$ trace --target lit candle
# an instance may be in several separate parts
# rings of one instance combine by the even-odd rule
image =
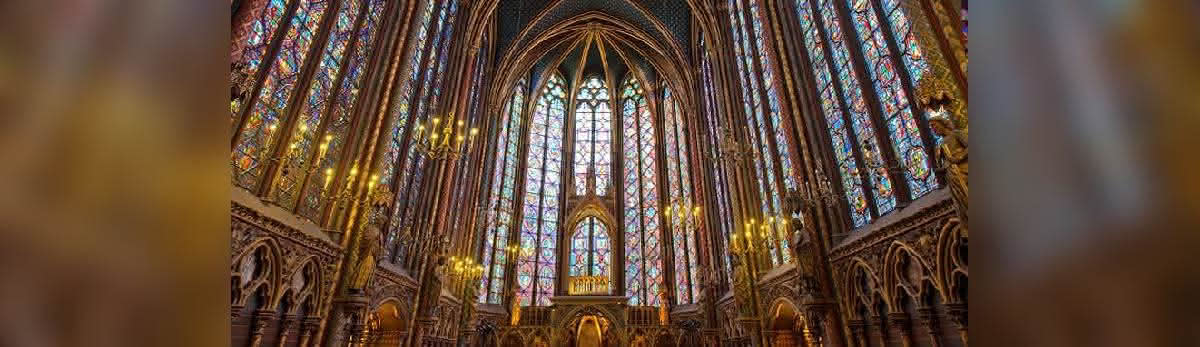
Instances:
[[[323,189],[327,191],[330,184],[333,178],[333,168],[327,168],[325,171],[325,180],[324,184]]]
[[[370,180],[368,183],[368,194],[373,193],[373,191],[378,181],[378,175],[372,175]]]

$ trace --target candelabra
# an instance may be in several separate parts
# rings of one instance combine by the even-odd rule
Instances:
[[[755,232],[756,221],[752,218],[745,226],[744,232],[740,234],[735,231],[730,234],[730,252],[742,262],[735,271],[735,295],[743,302],[742,309],[742,320],[753,320],[760,316],[758,311],[759,303],[757,292],[757,283],[763,256],[767,254],[769,242],[767,238],[767,223],[762,224],[759,232]],[[761,327],[756,326],[752,330],[757,337],[752,341],[762,342]]]
[[[818,181],[815,189],[809,189],[807,195],[802,198],[804,202],[811,206],[816,206],[823,205],[830,206],[836,203],[838,197],[832,187],[832,184],[829,178],[818,168],[816,174]]]
[[[755,152],[753,146],[747,143],[740,142],[734,139],[735,135],[732,129],[727,127],[722,127],[721,132],[722,136],[718,143],[718,150],[713,159],[723,159],[735,163],[745,160],[752,160],[757,158],[757,152]]]
[[[232,64],[231,73],[231,97],[230,108],[231,114],[236,115],[242,103],[248,98],[254,82],[253,76],[248,65],[244,63],[239,62]]]
[[[511,255],[515,255],[518,257],[528,257],[533,255],[533,251],[528,248],[522,247],[516,244],[510,244],[504,248],[507,254]],[[514,259],[510,257],[509,259]]]
[[[435,160],[440,159],[456,160],[464,153],[466,142],[472,142],[478,133],[478,128],[472,127],[469,131],[465,130],[465,121],[459,118],[456,122],[448,121],[442,125],[440,117],[434,117],[428,130],[429,134],[425,135],[426,128],[424,124],[417,123],[412,142],[418,153]],[[449,119],[454,119],[452,114]]]
[[[469,256],[452,256],[449,263],[451,266],[448,275],[456,281],[460,287],[461,312],[459,326],[459,331],[461,332],[466,330],[472,314],[472,310],[475,299],[475,289],[478,288],[484,269],[482,265],[474,263],[474,259]],[[459,338],[466,338],[461,333]],[[465,344],[460,341],[460,346]]]
[[[671,204],[666,207],[664,213],[667,218],[670,218],[673,213],[677,215],[685,215],[690,211],[694,218],[698,218],[700,213],[700,205],[690,205],[686,203],[680,203],[678,204]]]

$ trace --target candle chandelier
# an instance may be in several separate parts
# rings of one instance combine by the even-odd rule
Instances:
[[[418,153],[434,160],[443,159],[456,160],[464,153],[466,144],[473,141],[478,132],[478,128],[472,127],[467,131],[464,120],[458,119],[455,123],[453,114],[451,114],[448,121],[443,124],[440,117],[434,117],[428,129],[424,124],[417,123],[412,142]]]

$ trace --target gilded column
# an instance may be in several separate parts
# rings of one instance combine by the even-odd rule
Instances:
[[[282,347],[286,344],[289,334],[293,328],[297,325],[298,319],[297,315],[287,314],[283,316],[280,325],[280,336],[276,344],[277,347]]]
[[[320,322],[320,316],[306,316],[301,323],[300,336],[297,346],[300,347],[307,347],[314,333],[319,326]]]
[[[255,310],[253,317],[254,322],[253,322],[250,340],[250,347],[259,347],[262,341],[265,328],[275,317],[275,312],[265,309]]]

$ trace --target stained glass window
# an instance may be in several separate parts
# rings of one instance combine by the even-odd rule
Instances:
[[[309,166],[309,150],[319,145],[316,138],[319,134],[318,130],[325,114],[329,95],[334,87],[335,79],[342,66],[342,61],[354,33],[355,20],[358,16],[361,0],[347,0],[340,3],[335,22],[327,39],[323,52],[318,61],[317,69],[307,89],[307,93],[297,95],[305,100],[301,104],[300,118],[297,131],[289,142],[284,164],[289,169],[279,176],[278,188],[275,192],[275,199],[280,206],[290,209],[296,204],[299,193],[299,186],[308,170],[303,170]]]
[[[662,248],[659,231],[657,177],[655,165],[657,153],[655,148],[653,119],[640,83],[632,76],[627,78],[622,88],[623,161],[625,244],[626,267],[625,271],[626,295],[630,297],[629,305],[638,306],[657,306],[661,303],[662,267]]]
[[[756,5],[752,0],[749,8],[745,7],[742,0],[730,0],[731,22],[735,24],[733,30],[735,41],[735,49],[739,51],[738,67],[743,87],[743,94],[750,140],[758,158],[768,158],[772,160],[754,160],[754,167],[760,194],[760,206],[763,217],[780,223],[763,224],[763,232],[770,235],[770,258],[773,264],[783,264],[791,259],[786,247],[786,230],[781,219],[770,219],[782,215],[781,192],[778,183],[778,172],[775,163],[779,163],[789,171],[791,166],[785,141],[777,147],[772,145],[772,136],[776,141],[785,140],[782,129],[771,129],[779,126],[779,107],[777,93],[772,80],[773,74],[768,62],[755,60],[764,58],[768,49],[761,43],[762,28],[757,16],[753,15]],[[794,187],[795,183],[788,174],[784,174],[785,187]],[[764,71],[761,77],[753,71]],[[754,11],[747,17],[747,10]],[[759,54],[745,54],[757,51]],[[780,150],[777,157],[774,150]],[[774,229],[768,232],[768,225]],[[748,24],[750,31],[745,30]]]
[[[555,72],[548,80],[541,91],[533,112],[528,138],[527,168],[523,201],[523,219],[520,233],[521,247],[532,251],[530,255],[521,257],[518,262],[517,293],[521,306],[548,306],[554,291],[557,235],[559,216],[561,153],[563,146],[563,130],[566,107],[566,90],[562,77]]]
[[[574,231],[570,237],[569,272],[570,276],[608,276],[611,260],[610,239],[606,225],[596,218],[590,216],[585,218],[577,224]]]
[[[604,80],[597,76],[593,76],[585,81],[579,89],[576,99],[575,122],[575,143],[574,174],[575,193],[579,195],[586,195],[588,173],[592,172],[595,176],[595,195],[606,195],[611,179],[612,118],[609,101],[608,89]]]
[[[715,213],[719,221],[718,226],[722,231],[713,235],[723,235],[727,238],[729,233],[733,231],[733,216],[728,186],[725,182],[724,169],[724,163],[719,156],[719,145],[722,141],[723,131],[723,122],[717,110],[717,102],[711,62],[711,57],[706,49],[701,49],[704,54],[701,60],[701,68],[703,87],[702,97],[704,102],[708,145],[708,157],[715,159],[710,162],[713,167],[712,173],[716,203],[715,209],[707,209]],[[724,252],[727,260],[724,262],[726,274],[732,274],[732,258],[729,252]],[[702,48],[706,46],[703,34],[700,38],[700,44]]]
[[[250,25],[250,30],[246,38],[243,49],[236,61],[245,65],[246,71],[251,78],[256,75],[264,60],[271,42],[272,42],[288,6],[289,0],[271,0],[256,14]],[[231,106],[235,116],[242,106],[240,101],[235,100]]]
[[[256,103],[251,105],[252,109],[238,135],[232,156],[232,164],[234,184],[242,188],[253,189],[258,184],[264,169],[262,164],[269,160],[272,144],[281,131],[281,120],[287,104],[300,81],[300,71],[305,61],[318,27],[327,9],[329,2],[325,0],[297,0],[301,1],[282,40],[281,46],[259,91]]]
[[[692,186],[690,179],[687,144],[682,115],[670,89],[664,91],[663,105],[664,109],[664,147],[666,152],[667,176],[669,195],[668,205],[666,211],[671,234],[673,238],[675,286],[677,304],[693,304],[699,295],[697,260],[696,234],[699,228],[698,217],[699,208],[693,203]]]
[[[488,219],[486,223],[484,254],[482,263],[486,269],[483,276],[480,303],[500,304],[503,293],[503,286],[508,255],[504,250],[508,243],[510,231],[514,230],[515,197],[514,193],[517,175],[520,136],[527,83],[523,78],[517,84],[499,126],[496,145],[496,163],[490,191]]]
[[[855,227],[864,225],[870,221],[869,204],[864,194],[858,169],[859,165],[852,154],[855,143],[851,139],[852,134],[848,132],[847,125],[843,118],[845,111],[836,94],[834,79],[838,78],[825,55],[825,40],[816,26],[811,6],[815,0],[798,0],[796,7],[805,46],[811,61],[817,92],[821,100],[821,106],[831,139],[834,157],[837,161],[842,184],[850,210],[850,217]],[[839,48],[845,49],[844,45]]]
[[[883,108],[884,121],[896,155],[900,159],[912,197],[917,198],[933,190],[937,185],[921,137],[909,98],[902,84],[900,75],[893,64],[892,56],[899,55],[914,81],[919,80],[927,65],[904,13],[899,8],[897,0],[882,0],[885,15],[894,30],[892,34],[902,40],[899,44],[901,52],[890,52],[882,27],[868,0],[846,0],[850,8],[851,18],[860,41],[868,73]]]
[[[423,177],[421,167],[423,162],[419,152],[412,148],[410,141],[415,131],[415,124],[424,119],[429,119],[428,110],[420,101],[431,98],[426,89],[416,88],[422,84],[426,85],[439,78],[435,70],[445,56],[443,47],[447,45],[456,7],[452,1],[435,8],[431,0],[421,12],[422,24],[415,34],[414,51],[404,74],[400,78],[392,106],[392,138],[385,153],[380,183],[386,187],[391,187],[395,198],[390,214],[386,241],[390,244],[402,233],[417,209],[411,198],[417,196]]]
[[[359,29],[346,65],[341,75],[341,83],[331,101],[331,113],[325,121],[329,123],[325,131],[327,147],[325,155],[317,165],[317,169],[309,174],[303,201],[297,210],[300,215],[311,220],[318,220],[322,205],[321,189],[328,189],[324,183],[327,176],[331,176],[341,158],[351,122],[350,114],[358,95],[364,79],[370,48],[375,41],[384,11],[387,6],[387,0],[370,0],[366,21]]]
[[[878,148],[883,148],[876,142],[875,131],[869,118],[867,106],[864,97],[864,91],[860,83],[857,74],[851,66],[850,53],[842,28],[838,20],[833,0],[819,0],[818,6],[814,10],[825,25],[827,43],[832,53],[832,67],[843,92],[842,100],[848,107],[847,111],[850,117],[850,125],[859,143],[853,145],[858,146],[865,159],[869,157],[879,158]],[[897,206],[891,181],[884,170],[868,170],[869,185],[874,196],[874,205],[880,215],[891,211]]]

